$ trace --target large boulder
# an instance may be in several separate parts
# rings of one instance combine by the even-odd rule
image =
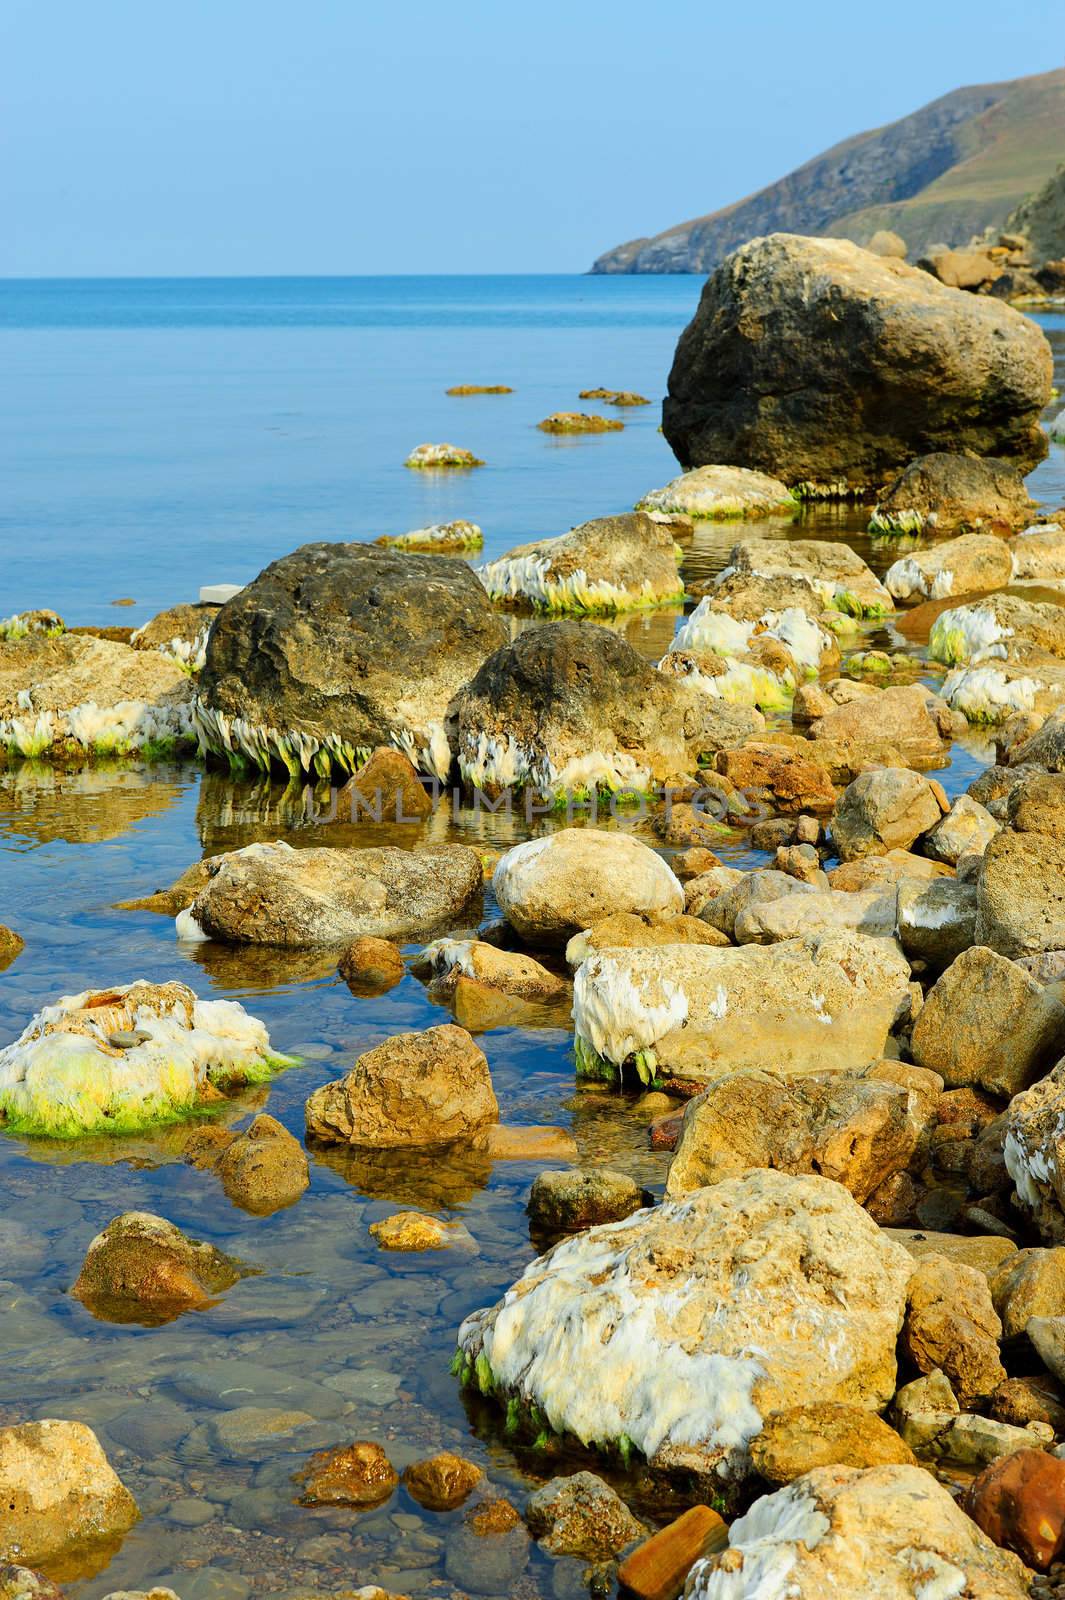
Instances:
[[[614,914],[628,912],[678,914],[684,911],[684,890],[661,856],[630,834],[586,828],[568,828],[516,845],[496,865],[492,883],[501,911],[522,938],[539,945],[564,945],[573,935]]]
[[[871,532],[917,534],[934,531],[983,532],[1009,533],[1032,518],[1037,508],[1028,495],[1015,464],[955,454],[933,453],[912,461],[879,500],[870,522]],[[941,598],[946,594],[971,592],[961,576],[949,587],[923,597]],[[1000,584],[977,582],[971,588],[994,588]],[[963,559],[974,559],[976,552],[965,551]],[[1001,547],[1008,563],[1008,546]]]
[[[79,1422],[46,1420],[0,1429],[0,1502],[4,1507],[0,1523],[0,1562],[51,1564],[79,1553],[89,1556],[93,1546],[113,1547],[138,1520],[139,1513],[132,1496],[114,1473],[92,1429]]]
[[[921,684],[894,686],[878,691],[839,703],[812,723],[809,734],[815,742],[837,745],[853,751],[856,761],[867,751],[871,759],[877,759],[877,746],[888,746],[910,765],[924,767],[942,765],[950,747],[952,720],[946,708]]]
[[[951,290],[900,260],[877,257],[844,240],[776,234],[750,241],[723,261],[704,286],[697,313],[679,340],[662,413],[664,434],[684,467],[731,462],[775,474],[790,486],[809,485],[817,492],[845,494],[877,488],[917,455],[932,450],[1001,457],[1026,472],[1047,453],[1039,418],[1051,395],[1051,351],[1041,329],[999,301]]]
[[[567,534],[518,546],[478,569],[478,575],[492,600],[520,604],[548,614],[609,614],[670,604],[679,606],[685,591],[678,571],[677,550],[670,530],[645,513],[639,511],[595,519],[577,526]]]
[[[661,489],[651,491],[638,502],[637,510],[670,515],[680,514],[699,519],[729,519],[739,517],[761,517],[795,511],[796,503],[787,487],[778,479],[740,467],[705,465],[673,479]]]
[[[740,541],[732,548],[726,565],[718,579],[718,585],[724,589],[739,575],[769,579],[800,579],[813,589],[824,606],[857,617],[879,617],[894,610],[891,595],[862,558],[847,543],[812,539],[780,540],[753,538]]]
[[[978,944],[958,955],[930,991],[913,1027],[912,1054],[918,1063],[939,1073],[949,1087],[977,1086],[990,1093],[1010,1097],[1025,1088],[1065,1050],[1065,1005],[1015,962]]]
[[[936,795],[928,780],[911,770],[889,768],[863,774],[851,783],[837,802],[831,821],[832,839],[841,860],[850,861],[869,855],[885,854],[892,849],[907,850],[939,821],[943,813]]]
[[[0,750],[31,758],[47,754],[72,756],[170,753],[194,745],[192,690],[189,674],[173,658],[87,635],[64,633],[55,637],[35,630],[11,643],[0,640]]]
[[[617,950],[589,957],[578,969],[573,990],[578,1070],[586,1075],[613,1078],[632,1062],[642,1077],[654,1072],[706,1084],[734,1072],[768,1070],[782,1075],[835,1070],[855,1071],[882,1057],[890,1030],[909,1003],[910,967],[892,941],[845,933],[832,933],[728,950],[696,945],[672,946],[665,961],[662,950]]]
[[[553,1431],[602,1450],[637,1451],[656,1469],[710,1473],[721,1490],[750,1473],[749,1445],[769,1413],[784,1406],[834,1400],[880,1410],[895,1390],[895,1347],[913,1264],[902,1249],[889,1241],[841,1185],[763,1169],[568,1239],[537,1260],[497,1304],[466,1318],[458,1337],[461,1376],[518,1413],[532,1407]]]
[[[716,747],[702,733],[715,714],[705,695],[654,669],[627,641],[609,629],[588,622],[561,621],[530,629],[488,658],[454,702],[453,740],[463,778],[490,794],[527,785],[551,794],[595,788],[648,790],[655,783],[691,772],[704,748]]]
[[[211,1244],[190,1238],[166,1219],[148,1213],[128,1212],[112,1220],[90,1244],[72,1292],[98,1320],[120,1323],[139,1323],[146,1326],[159,1326],[188,1311],[204,1309],[242,1277],[247,1269]]]
[[[205,749],[265,768],[277,764],[296,774],[303,770],[354,769],[375,746],[392,743],[406,750],[420,769],[446,779],[452,761],[443,726],[448,703],[489,654],[504,642],[505,628],[472,570],[462,561],[447,556],[428,562],[419,556],[359,544],[308,544],[274,562],[222,608],[210,632],[196,713],[198,734]]]
[[[895,599],[908,604],[987,592],[1002,588],[1011,581],[1013,564],[1008,543],[994,534],[971,533],[902,557],[889,568],[885,576],[885,584]]]
[[[307,1134],[318,1142],[381,1150],[454,1144],[468,1140],[498,1120],[498,1109],[486,1058],[465,1029],[448,1024],[417,1032],[398,1034],[362,1054],[349,1074],[314,1091],[306,1103]]]
[[[768,1167],[795,1174],[815,1173],[839,1182],[862,1204],[885,1179],[909,1166],[921,1138],[935,1118],[932,1100],[897,1082],[840,1073],[817,1073],[789,1082],[767,1073],[745,1072],[725,1077],[688,1102],[667,1182],[667,1196],[676,1200],[690,1191],[735,1177],[753,1168]]]
[[[1065,775],[1029,773],[1015,785],[1005,801],[1008,824],[990,842],[984,851],[978,884],[977,940],[1004,955],[1016,959],[1065,948]]]
[[[362,936],[403,940],[453,924],[479,906],[484,876],[477,853],[467,846],[448,845],[408,851],[395,847],[360,849],[311,848],[298,850],[283,842],[257,844],[210,859],[208,883],[178,920],[178,929],[185,937],[198,935],[228,943],[307,947],[345,944]]]
[[[761,1596],[788,1596],[790,1600],[824,1600],[829,1595],[865,1600],[943,1600],[955,1595],[970,1600],[1024,1600],[1028,1593],[1028,1574],[1018,1557],[997,1547],[955,1502],[947,1488],[919,1466],[901,1464],[858,1469],[840,1465],[818,1467],[786,1487],[760,1499],[730,1527],[728,1550],[697,1563],[687,1578],[686,1600],[752,1600]]]
[[[177,982],[158,984],[142,981],[61,998],[38,1013],[17,1040],[0,1050],[0,1131],[55,1137],[133,1132],[217,1106],[220,1094],[266,1080],[292,1061],[272,1048],[265,1026],[232,1000],[199,1001],[191,989]]]

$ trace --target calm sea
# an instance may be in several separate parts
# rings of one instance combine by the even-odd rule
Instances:
[[[139,601],[121,620],[134,622],[216,580],[246,581],[275,557],[311,539],[367,539],[461,516],[482,524],[489,555],[523,539],[561,532],[589,516],[624,508],[677,469],[658,428],[659,407],[676,339],[695,307],[702,280],[568,277],[398,278],[33,281],[0,283],[0,360],[6,375],[0,407],[4,484],[0,528],[6,554],[1,592],[5,609],[50,604],[73,621],[117,621],[109,602],[122,595]],[[625,433],[562,441],[540,434],[534,424],[556,409],[603,409],[577,401],[580,389],[599,385],[640,390],[657,404],[623,413]],[[487,465],[475,473],[426,477],[402,466],[409,449],[422,441],[449,441],[472,449]],[[443,393],[453,383],[511,384],[511,396],[459,399]]]
[[[212,581],[246,581],[274,557],[312,539],[363,539],[463,516],[482,524],[489,556],[521,540],[561,532],[587,517],[629,508],[640,493],[672,477],[677,465],[658,430],[659,408],[677,336],[694,310],[703,279],[696,277],[425,277],[369,278],[6,281],[0,284],[0,461],[3,473],[0,531],[5,553],[0,611],[50,604],[74,622],[115,622],[112,599],[131,596],[139,603],[120,618],[134,624]],[[578,401],[580,389],[599,385],[639,390],[656,404],[622,412],[624,433],[559,441],[534,426],[555,409],[604,409]],[[402,467],[410,448],[423,441],[448,441],[470,448],[488,464],[474,473],[425,476]],[[507,383],[517,392],[503,397],[451,398],[443,391],[457,383]],[[1065,499],[1065,465],[1058,451],[1043,492]],[[1043,320],[1065,346],[1065,317]]]

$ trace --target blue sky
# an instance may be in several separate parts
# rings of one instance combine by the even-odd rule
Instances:
[[[741,198],[851,132],[892,120],[951,88],[1047,70],[1063,61],[1060,0],[968,0],[963,8],[904,0],[877,7],[850,0],[762,0],[744,5],[711,0],[545,0],[200,0],[3,0],[0,4],[0,275],[582,271],[601,249]]]

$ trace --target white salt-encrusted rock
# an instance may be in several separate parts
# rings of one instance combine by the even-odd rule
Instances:
[[[998,661],[955,668],[944,679],[940,693],[953,710],[959,711],[972,723],[995,725],[1007,721],[1016,711],[1050,713],[1065,702],[1065,662],[1059,665],[1045,660],[1033,665]]]
[[[889,568],[883,581],[894,599],[913,604],[929,599],[945,599],[952,595],[965,595],[992,591],[1008,584],[1014,571],[1009,545],[998,535],[973,533],[903,556]]]
[[[637,503],[637,510],[681,514],[700,519],[725,519],[749,516],[756,517],[796,511],[797,502],[783,482],[766,474],[735,466],[706,465],[680,475],[661,488],[650,492]]]
[[[522,937],[534,943],[564,945],[572,935],[617,912],[678,914],[684,910],[684,889],[669,867],[657,853],[631,835],[588,828],[569,828],[517,845],[505,854],[494,869],[493,888],[503,914]]]
[[[550,1427],[589,1446],[639,1451],[655,1468],[716,1472],[725,1486],[750,1472],[749,1445],[770,1410],[819,1401],[844,1401],[878,1411],[895,1391],[895,1352],[913,1260],[887,1238],[841,1185],[816,1177],[795,1177],[763,1168],[615,1223],[593,1227],[535,1260],[500,1302],[467,1318],[458,1335],[464,1377],[505,1403],[537,1408]]]
[[[127,645],[85,635],[32,632],[13,643],[0,643],[0,748],[25,757],[67,753],[126,754],[157,746],[173,747],[193,743],[192,689],[189,675],[176,660],[152,651],[137,651]]]
[[[684,1600],[845,1600],[1022,1600],[1028,1593],[1028,1573],[1017,1556],[998,1548],[958,1506],[946,1488],[919,1466],[889,1465],[866,1469],[832,1466],[815,1468],[783,1489],[759,1499],[730,1527],[728,1550],[696,1562],[687,1579]]]
[[[1025,651],[1037,650],[1058,658],[1065,658],[1065,609],[1051,604],[1027,601],[1008,594],[996,594],[978,602],[944,611],[933,623],[929,638],[929,657],[951,666],[1004,660],[1017,665],[1025,665]]]
[[[480,549],[483,545],[483,532],[479,525],[463,519],[414,529],[399,535],[384,535],[375,541],[379,545],[403,550],[433,553],[448,553],[465,550]]]
[[[591,520],[560,536],[521,545],[477,570],[488,595],[497,601],[521,603],[548,614],[607,614],[681,603],[685,589],[677,567],[677,550],[670,530],[642,511]]]
[[[692,945],[611,951],[590,956],[577,970],[574,987],[574,1015],[578,1068],[587,1075],[614,1077],[631,1058],[642,1077],[657,1072],[708,1083],[737,1070],[766,1070],[783,1073],[859,1069],[882,1056],[891,1028],[909,1001],[910,967],[893,940],[837,932],[732,950]]]
[[[803,609],[791,605],[780,612],[769,610],[756,619],[741,620],[718,608],[712,596],[706,596],[679,629],[666,655],[658,663],[660,671],[684,679],[713,697],[742,704],[786,708],[800,683],[839,663],[836,641]]]
[[[182,983],[155,984],[141,980],[109,989],[66,996],[40,1011],[18,1039],[0,1051],[0,1130],[56,1137],[128,1132],[194,1114],[203,1104],[217,1100],[217,1092],[263,1081],[292,1061],[272,1049],[266,1027],[232,1000],[202,1001]]]

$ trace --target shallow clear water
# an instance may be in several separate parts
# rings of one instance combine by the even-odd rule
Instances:
[[[651,407],[623,413],[623,434],[557,442],[533,427],[549,411],[578,406],[577,389],[601,383],[661,396],[675,338],[695,303],[699,280],[608,278],[0,285],[5,557],[0,612],[51,604],[74,622],[137,622],[210,580],[250,578],[267,560],[312,537],[361,538],[462,514],[483,523],[489,552],[624,507],[676,470]],[[401,1492],[372,1513],[298,1508],[291,1476],[312,1447],[359,1438],[379,1439],[397,1467],[444,1446],[474,1457],[514,1499],[561,1463],[508,1444],[491,1413],[468,1413],[447,1369],[461,1317],[497,1297],[533,1257],[523,1206],[537,1164],[388,1157],[385,1161],[311,1153],[311,1188],[295,1207],[264,1219],[235,1210],[213,1177],[182,1164],[183,1128],[146,1139],[65,1146],[0,1140],[0,1424],[49,1415],[89,1420],[145,1514],[105,1571],[65,1571],[76,1600],[167,1580],[185,1600],[346,1589],[370,1580],[415,1596],[450,1592],[446,1545],[459,1516],[424,1512]],[[300,1136],[306,1095],[388,1034],[447,1020],[412,976],[383,998],[354,998],[325,957],[178,946],[170,919],[115,910],[115,903],[169,883],[199,855],[264,838],[311,842],[295,797],[277,786],[238,783],[190,764],[63,773],[38,764],[0,771],[0,919],[22,932],[27,949],[0,977],[0,1044],[55,994],[139,977],[184,979],[200,993],[241,999],[303,1063],[233,1109],[233,1117],[265,1105]],[[97,1323],[68,1293],[90,1240],[110,1218],[127,1209],[153,1210],[261,1268],[210,1310],[149,1331]],[[558,1123],[575,1136],[582,1159],[623,1169],[657,1190],[668,1158],[647,1149],[647,1114],[635,1100],[575,1089],[569,1034],[548,1017],[541,1026],[501,1027],[481,1036],[507,1124]],[[369,1222],[409,1204],[465,1220],[479,1253],[400,1258],[378,1250]],[[433,482],[401,466],[414,443],[445,438],[474,448],[489,464],[471,475]],[[860,514],[827,512],[758,532],[847,538],[882,571],[899,549],[868,542]],[[305,1412],[301,1431],[256,1446],[233,1434],[232,1412],[243,1403]],[[579,1563],[551,1565],[533,1553],[521,1594],[575,1595]],[[502,847],[524,835],[524,826],[460,815],[446,835]],[[685,570],[696,577],[720,568],[737,529],[700,530]],[[651,658],[665,649],[677,618],[669,611],[624,622],[626,636]],[[966,740],[942,779],[957,793],[989,759],[988,747]],[[1065,453],[1055,450],[1032,487],[1051,506],[1065,501]],[[501,398],[447,399],[442,389],[461,381],[512,382],[519,392]],[[1046,319],[1064,368],[1065,318]],[[623,1485],[637,1504],[657,1512],[636,1477]],[[481,1593],[510,1595],[512,1583],[486,1575]],[[738,835],[721,853],[755,861]],[[116,613],[109,601],[125,594],[138,606]],[[371,843],[368,829],[340,840]]]

